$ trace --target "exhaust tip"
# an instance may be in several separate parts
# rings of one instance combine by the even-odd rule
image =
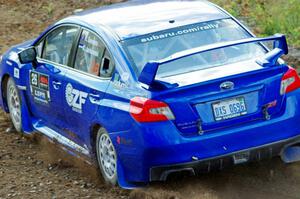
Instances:
[[[195,176],[195,172],[193,168],[182,168],[180,169],[168,170],[163,173],[160,178],[161,181],[166,181],[169,175],[170,176],[172,174],[187,173],[192,176]]]
[[[283,149],[280,154],[280,156],[283,162],[286,163],[291,163],[295,162],[300,161],[300,143],[295,144],[290,146],[288,146],[284,148]]]

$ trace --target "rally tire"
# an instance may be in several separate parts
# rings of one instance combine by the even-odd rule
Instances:
[[[115,148],[109,135],[105,129],[104,128],[100,128],[97,133],[96,147],[97,159],[100,171],[106,183],[114,186],[117,185],[117,181],[118,177],[117,172],[117,154]]]
[[[9,111],[10,117],[12,121],[14,127],[18,132],[22,132],[22,125],[21,106],[21,100],[19,92],[17,88],[13,79],[11,78],[9,78],[7,83],[6,90],[7,103]]]

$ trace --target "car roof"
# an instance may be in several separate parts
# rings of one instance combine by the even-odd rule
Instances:
[[[116,33],[121,40],[130,38],[176,27],[208,21],[226,18],[230,17],[229,16],[213,4],[207,1],[176,0],[133,0],[131,1],[105,6],[85,11],[78,13],[71,17],[72,18],[78,19],[94,26],[107,26],[112,31]]]

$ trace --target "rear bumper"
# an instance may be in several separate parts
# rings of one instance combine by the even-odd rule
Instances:
[[[135,124],[130,131],[126,132],[114,133],[111,136],[118,152],[118,157],[123,169],[124,176],[124,180],[128,182],[144,182],[160,180],[164,180],[169,172],[173,170],[183,169],[189,172],[196,172],[212,170],[214,168],[221,168],[227,165],[233,164],[233,155],[249,151],[249,161],[270,157],[278,155],[283,147],[294,142],[298,142],[298,136],[300,136],[300,99],[300,89],[286,95],[285,110],[281,116],[267,120],[263,120],[217,131],[197,136],[189,137],[184,137],[171,122],[166,122],[146,124]],[[122,143],[117,143],[117,137],[121,137]]]
[[[1,109],[4,109],[4,105],[3,105],[3,94],[2,94],[2,87],[1,86],[2,86],[0,81],[0,107]],[[1,80],[0,80],[1,81]]]
[[[201,160],[196,160],[191,162],[179,164],[169,165],[154,167],[150,169],[150,181],[165,181],[170,173],[184,171],[194,174],[205,173],[216,170],[221,170],[227,167],[232,165],[239,164],[247,162],[259,161],[265,159],[270,159],[273,157],[281,155],[282,151],[287,147],[300,143],[300,135],[295,137],[265,145],[244,150],[234,152],[229,154],[223,155],[217,157],[209,158]]]
[[[1,67],[4,67],[1,65],[1,61],[0,63],[0,108],[4,109],[3,98],[2,87],[3,85],[2,86],[3,79]]]

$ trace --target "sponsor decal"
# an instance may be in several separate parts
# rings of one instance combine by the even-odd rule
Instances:
[[[41,103],[48,104],[50,100],[49,83],[49,76],[44,74],[33,71],[30,71],[30,89],[31,93],[33,96],[35,101]]]
[[[127,145],[132,145],[133,142],[132,139],[128,139],[118,136],[117,137],[117,142],[118,144]]]
[[[199,37],[203,37],[203,35],[198,35],[198,33],[207,32],[204,34],[211,34],[207,31],[219,30],[217,29],[226,28],[236,28],[236,24],[231,22],[226,19],[220,19],[222,20],[218,20],[207,22],[203,22],[195,24],[182,26],[165,30],[160,31],[144,35],[127,40],[125,42],[127,46],[136,45],[141,43],[145,44],[149,42],[153,42],[170,38],[192,35],[192,34],[196,34],[197,38]],[[160,45],[162,44],[157,44]]]
[[[127,87],[129,86],[122,80],[121,76],[117,73],[115,73],[112,84],[114,88],[122,90],[126,88]],[[128,77],[129,79],[129,76]]]
[[[218,29],[220,26],[220,24],[215,22],[210,22],[212,23],[203,23],[195,25],[191,25],[191,26],[180,29],[175,30],[170,32],[164,31],[161,32],[161,33],[149,35],[148,37],[141,38],[139,42],[144,43],[159,40],[174,37],[181,35],[190,34],[188,33],[193,33],[210,30],[213,29]]]
[[[129,74],[126,72],[121,75],[123,81],[128,81],[129,79]]]
[[[18,79],[19,79],[20,75],[19,70],[18,68],[14,68],[14,77]]]
[[[88,95],[86,92],[80,91],[76,89],[74,89],[71,83],[68,83],[66,87],[65,94],[66,100],[68,105],[71,107],[73,111],[80,113],[82,113],[82,105],[84,105],[86,101],[86,99]]]

